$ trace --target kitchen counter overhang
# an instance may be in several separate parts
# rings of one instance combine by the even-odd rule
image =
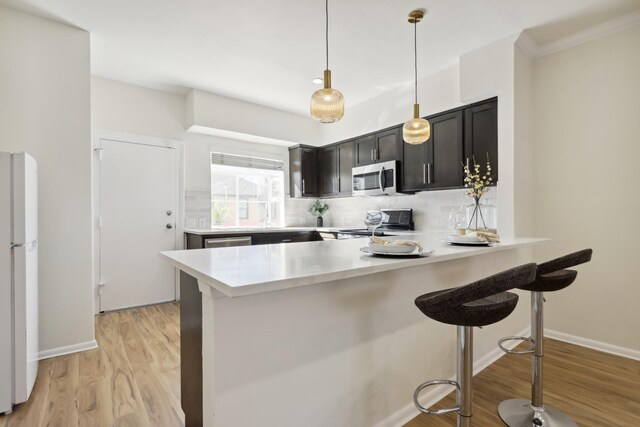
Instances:
[[[353,239],[334,241],[303,242],[285,245],[269,245],[173,251],[161,252],[176,267],[212,287],[227,297],[237,297],[303,286],[450,260],[458,259],[528,246],[543,242],[546,239],[518,237],[503,239],[500,243],[489,246],[462,247],[449,245],[443,242],[446,235],[439,233],[414,233],[389,238],[418,240],[426,247],[436,249],[430,256],[412,257],[375,257],[364,254],[358,250],[367,244],[367,239]]]

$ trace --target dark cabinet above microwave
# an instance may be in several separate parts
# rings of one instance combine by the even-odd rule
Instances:
[[[402,156],[402,126],[397,126],[390,129],[361,137],[355,139],[355,166],[361,166],[394,160],[401,160]]]

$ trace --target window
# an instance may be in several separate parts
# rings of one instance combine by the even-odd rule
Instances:
[[[282,168],[283,161],[225,154],[219,153],[211,153],[211,220],[213,226],[232,227],[245,227],[284,226],[284,174]]]
[[[241,199],[238,203],[238,219],[240,220],[244,220],[249,219],[249,205],[247,200],[245,199]]]

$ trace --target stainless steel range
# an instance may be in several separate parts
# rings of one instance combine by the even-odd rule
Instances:
[[[394,232],[415,230],[412,215],[412,209],[408,208],[405,209],[382,209],[383,216],[383,220],[380,226],[376,227],[374,232],[374,227],[355,229],[343,229],[338,231],[337,236],[338,239],[344,239],[371,236],[373,231],[376,236],[385,236],[394,235]]]

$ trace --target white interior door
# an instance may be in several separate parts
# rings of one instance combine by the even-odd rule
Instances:
[[[176,159],[176,150],[173,148],[101,139],[100,144],[102,149],[100,158],[99,281],[100,305],[99,310],[104,311],[176,300],[175,274],[172,267],[161,259],[159,252],[176,248],[176,190],[177,186]]]

